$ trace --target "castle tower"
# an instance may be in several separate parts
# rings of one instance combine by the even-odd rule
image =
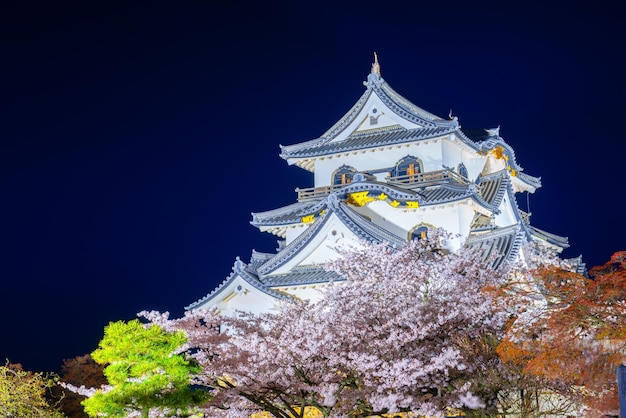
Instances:
[[[217,307],[224,315],[239,310],[257,312],[272,311],[283,301],[292,298],[316,299],[320,297],[318,290],[330,281],[332,275],[322,269],[321,264],[338,256],[337,248],[359,245],[359,241],[386,242],[397,247],[427,234],[430,229],[440,227],[459,237],[447,243],[452,251],[464,244],[482,247],[484,254],[498,252],[497,265],[518,259],[523,242],[537,241],[559,252],[568,247],[567,239],[532,227],[528,215],[518,208],[515,195],[524,192],[533,193],[541,186],[540,179],[526,174],[516,160],[514,151],[499,134],[499,129],[463,130],[456,117],[441,118],[417,106],[393,90],[381,75],[377,55],[365,83],[365,91],[348,112],[318,138],[282,147],[280,155],[287,163],[314,173],[314,187],[297,189],[297,202],[274,210],[252,214],[252,224],[262,232],[274,234],[280,239],[277,253],[253,252],[248,264],[237,258],[231,274],[215,289],[185,309]]]

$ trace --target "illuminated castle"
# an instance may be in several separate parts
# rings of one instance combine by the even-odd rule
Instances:
[[[270,311],[289,298],[317,299],[321,294],[316,290],[328,283],[332,273],[325,272],[321,264],[337,256],[338,246],[357,245],[359,241],[384,242],[400,247],[408,241],[428,234],[429,229],[440,227],[459,237],[447,243],[452,251],[464,244],[482,247],[485,253],[498,252],[498,265],[518,258],[523,243],[536,240],[559,251],[568,247],[567,239],[530,226],[529,215],[518,208],[515,195],[519,193],[533,193],[541,186],[540,179],[526,174],[516,160],[513,149],[500,137],[498,128],[475,131],[462,129],[456,117],[440,118],[415,105],[394,91],[381,76],[377,56],[364,84],[366,90],[349,111],[320,137],[281,148],[281,156],[287,162],[314,173],[314,187],[297,190],[297,202],[274,210],[252,214],[252,224],[260,230],[281,237],[276,254],[253,251],[248,264],[237,258],[230,276],[207,295],[185,308],[192,309],[216,307],[225,315],[240,310],[255,312]]]

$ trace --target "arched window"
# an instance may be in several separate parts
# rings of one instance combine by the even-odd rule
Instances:
[[[420,224],[414,228],[409,232],[409,237],[408,235],[409,240],[413,240],[418,239],[416,240],[426,239],[428,236],[428,232],[430,228],[430,227],[424,224]]]
[[[466,167],[463,162],[458,165],[458,174],[463,177],[467,179],[468,177],[468,172]]]
[[[344,165],[339,168],[333,173],[333,180],[332,184],[335,186],[348,184],[352,182],[352,179],[356,171],[354,168],[346,165]]]
[[[394,176],[398,177],[403,176],[409,176],[409,180],[414,180],[415,175],[423,172],[422,168],[422,164],[420,160],[412,156],[408,155],[396,163]]]

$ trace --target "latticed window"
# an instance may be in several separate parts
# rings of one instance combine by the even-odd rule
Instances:
[[[426,239],[428,236],[428,227],[426,226],[419,226],[411,231],[409,235],[409,239],[412,240],[418,239],[416,240]]]
[[[356,172],[354,168],[349,166],[343,165],[333,173],[333,185],[343,185],[351,183],[353,176]]]
[[[396,164],[395,172],[395,176],[409,176],[410,179],[413,179],[416,174],[422,173],[422,164],[420,160],[412,156],[407,156],[402,159]]]

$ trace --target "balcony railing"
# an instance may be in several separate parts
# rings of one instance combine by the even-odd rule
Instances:
[[[399,176],[389,176],[385,178],[386,182],[392,185],[410,189],[446,183],[453,181],[465,184],[469,183],[467,179],[452,171],[446,170],[432,171],[434,172],[421,173]],[[332,185],[328,186],[305,188],[295,188],[298,196],[298,201],[302,201],[326,196],[334,190],[341,188],[346,185]]]
[[[298,201],[302,201],[315,198],[322,197],[326,196],[330,194],[332,190],[342,187],[344,185],[340,185],[336,186],[327,186],[307,188],[302,189],[297,187],[296,190],[298,197]]]
[[[390,176],[386,177],[386,181],[391,184],[413,189],[414,188],[422,187],[446,183],[452,181],[450,180],[464,184],[468,183],[467,179],[452,171],[446,169],[442,170],[398,176]]]

